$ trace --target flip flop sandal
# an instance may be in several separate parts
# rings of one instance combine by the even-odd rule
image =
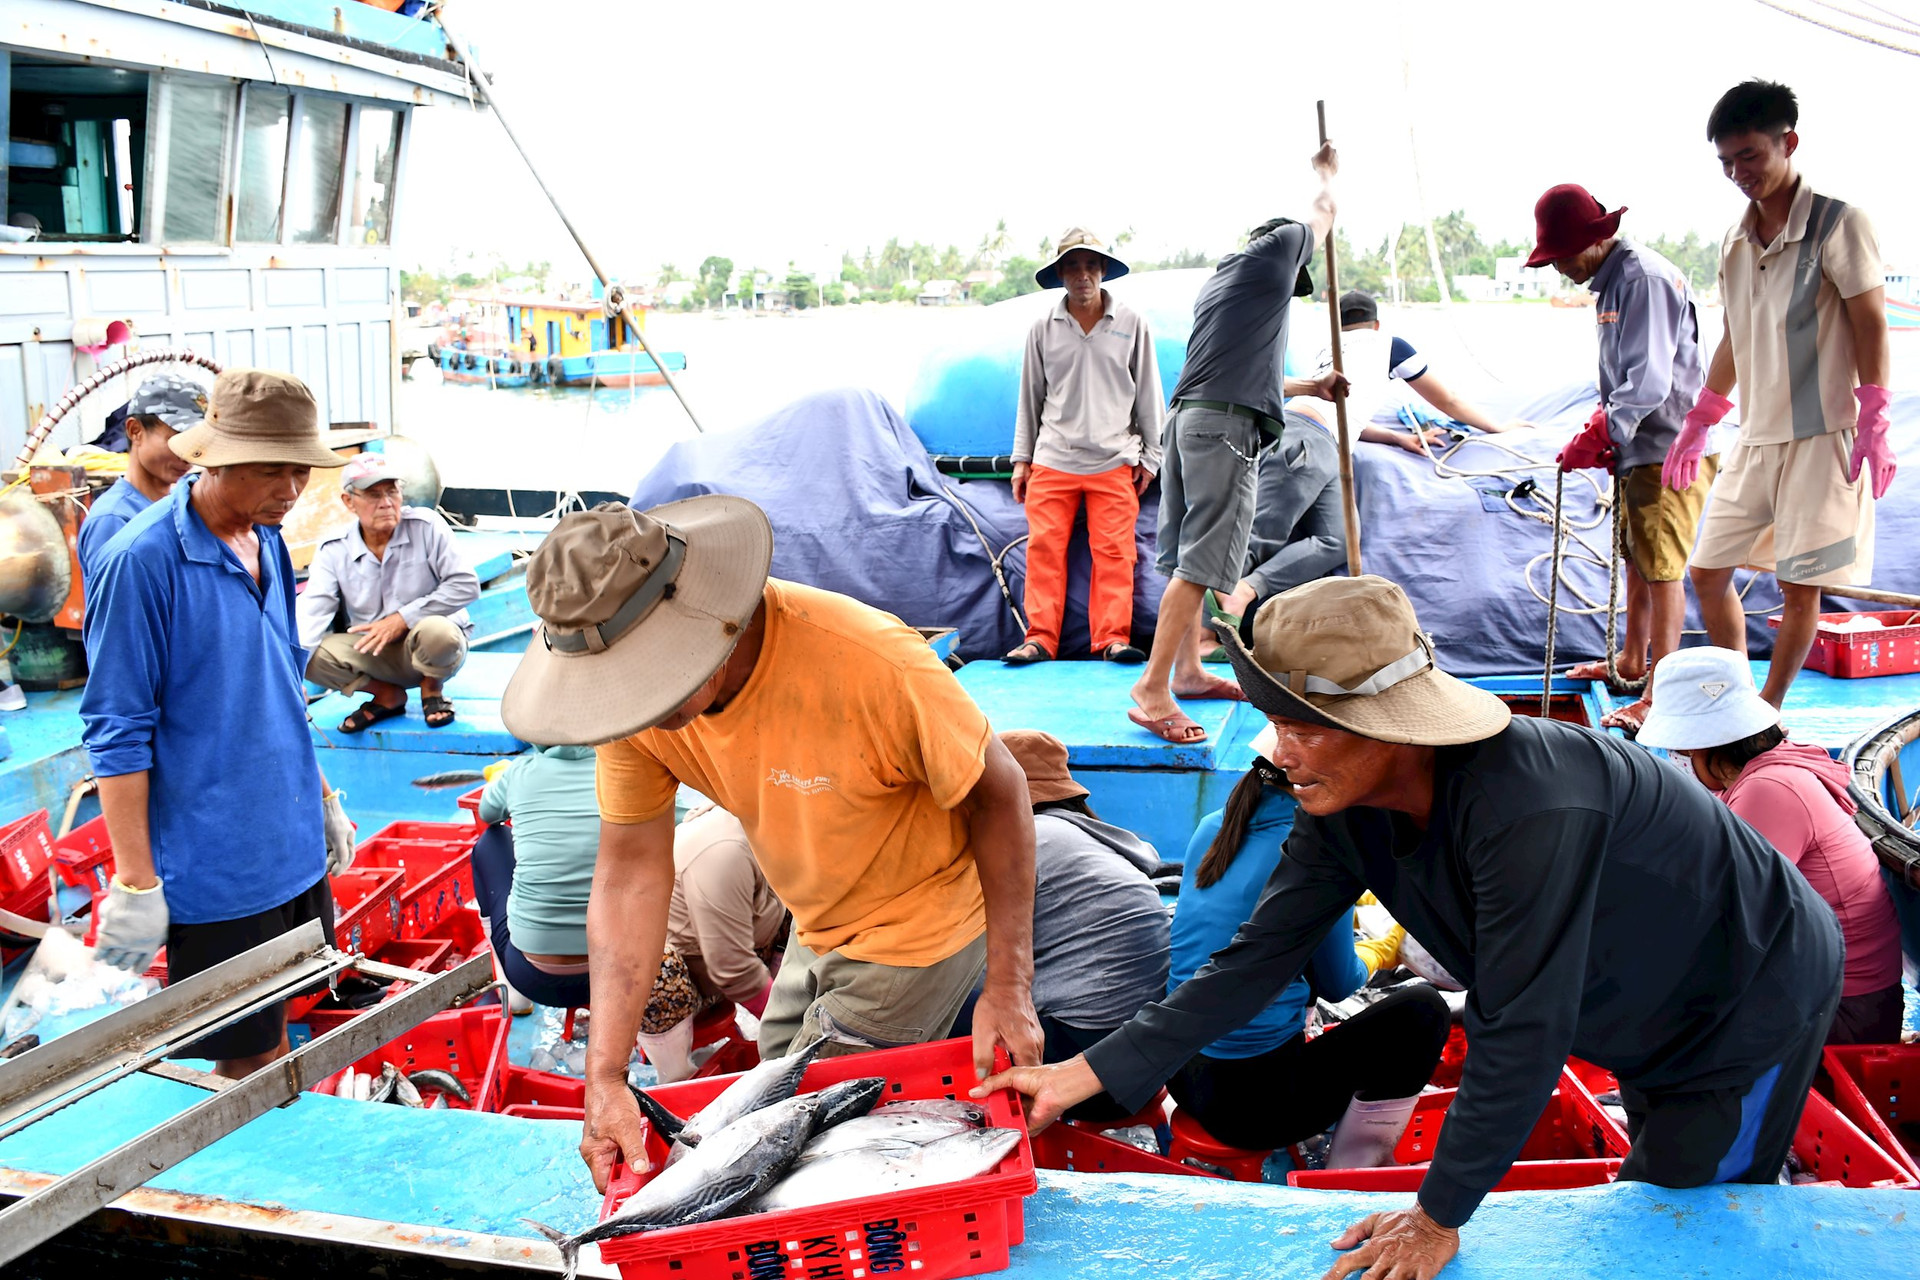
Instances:
[[[453,705],[449,699],[443,696],[422,697],[422,714],[430,728],[442,728],[454,722],[456,717]],[[437,715],[445,718],[436,719]]]
[[[370,699],[354,709],[338,726],[339,733],[356,734],[382,721],[405,714],[405,705],[387,706]]]
[[[1035,642],[1028,641],[1021,644],[1004,656],[1002,660],[1005,665],[1016,666],[1028,665],[1052,660],[1054,656]]]
[[[1107,662],[1126,665],[1137,665],[1147,661],[1147,656],[1142,650],[1128,643],[1115,643],[1102,652],[1102,659]]]
[[[1218,645],[1201,657],[1202,664],[1231,665],[1231,659],[1225,646]]]
[[[1196,745],[1206,740],[1207,735],[1204,729],[1184,713],[1179,711],[1165,717],[1153,718],[1137,708],[1129,708],[1127,714],[1130,721],[1173,745],[1186,746]]]

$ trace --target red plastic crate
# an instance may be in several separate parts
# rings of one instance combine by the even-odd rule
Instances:
[[[1911,1188],[1917,1185],[1914,1174],[1892,1155],[1887,1153],[1816,1091],[1810,1092],[1791,1146],[1804,1171],[1812,1173],[1819,1181],[1837,1183],[1850,1187]]]
[[[402,871],[405,878],[399,897],[400,913],[398,936],[409,939],[419,938],[432,926],[473,898],[470,838],[461,846],[453,842],[391,836],[384,832],[362,843],[356,851],[354,867]],[[393,827],[430,825],[415,823],[395,823]],[[472,827],[456,827],[471,833]]]
[[[484,784],[458,797],[458,806],[469,813],[473,826],[480,827],[485,825],[479,817],[479,807],[481,796],[484,790]]]
[[[963,1182],[621,1237],[599,1245],[603,1261],[617,1265],[624,1280],[727,1280],[749,1274],[857,1275],[901,1270],[920,1280],[938,1280],[1006,1269],[1010,1247],[1024,1240],[1023,1198],[1038,1188],[1031,1145],[1024,1139],[996,1171]],[[884,1075],[890,1083],[884,1100],[964,1096],[975,1080],[970,1039],[953,1040],[818,1061],[808,1069],[802,1087],[808,1090],[863,1076]],[[651,1091],[665,1106],[688,1115],[720,1093],[732,1077],[683,1081]],[[986,1100],[992,1124],[1026,1131],[1019,1097],[1003,1090]],[[618,1168],[602,1210],[603,1218],[615,1211],[646,1177]],[[649,1154],[657,1163],[665,1159],[666,1145],[649,1132]]]
[[[328,878],[336,904],[335,921],[336,944],[341,950],[370,955],[398,936],[401,918],[400,892],[404,875],[399,871],[356,867]]]
[[[51,890],[46,884],[47,872],[54,855],[47,810],[41,809],[0,828],[0,894],[11,894],[37,886]]]
[[[447,960],[453,944],[447,940],[395,940],[387,943],[371,958],[387,963],[424,972],[439,972],[453,967]],[[379,1005],[360,1009],[343,1009],[308,1007],[289,1020],[305,1021],[314,1036],[322,1035]],[[406,989],[411,984],[395,981],[381,1003]]]
[[[1517,1162],[1492,1190],[1496,1192],[1567,1189],[1607,1184],[1616,1177],[1623,1160],[1595,1158]],[[1365,1169],[1298,1170],[1288,1173],[1288,1186],[1312,1189],[1417,1193],[1429,1167],[1425,1164]]]
[[[1836,1109],[1912,1173],[1920,1177],[1920,1045],[1887,1045],[1829,1046],[1823,1051],[1826,1070],[1831,1079]]]
[[[1441,1058],[1429,1082],[1437,1088],[1457,1088],[1462,1076],[1467,1050],[1467,1044],[1463,1027],[1455,1025],[1450,1028],[1448,1039],[1443,1049]]]
[[[453,945],[446,963],[449,968],[482,952],[490,952],[490,941],[485,934],[478,911],[473,907],[464,907],[450,913],[424,931],[421,940],[436,939],[450,940]]]
[[[575,1077],[509,1065],[502,1113],[526,1118],[583,1121],[585,1081]]]
[[[1804,664],[1807,669],[1823,672],[1837,678],[1860,678],[1894,674],[1920,672],[1920,611],[1864,611],[1821,614],[1813,645]],[[1864,631],[1840,631],[1829,625],[1861,617],[1877,618],[1883,625],[1879,629]],[[1770,627],[1778,628],[1781,620],[1777,615],[1768,618]]]
[[[1574,1074],[1563,1068],[1559,1084],[1519,1154],[1520,1161],[1545,1161],[1622,1158],[1628,1153],[1630,1142],[1624,1130],[1603,1109]],[[1395,1150],[1395,1160],[1402,1165],[1420,1164],[1430,1160],[1456,1090],[1443,1090],[1421,1096]]]
[[[1054,1123],[1030,1140],[1036,1167],[1086,1173],[1149,1173],[1201,1177],[1222,1180],[1219,1175],[1145,1151],[1132,1145],[1065,1123]]]
[[[103,815],[93,819],[54,841],[54,859],[60,878],[69,885],[103,891],[107,888],[114,871],[113,854]]]
[[[470,850],[478,834],[470,822],[394,821],[371,837],[443,844],[450,849]]]
[[[448,1070],[466,1087],[473,1098],[471,1106],[449,1096],[449,1107],[489,1112],[499,1112],[506,1089],[508,1020],[504,1009],[497,1005],[450,1010],[435,1015],[351,1065],[355,1071],[378,1073],[387,1060],[406,1073],[429,1068]],[[312,1087],[313,1092],[333,1094],[345,1070],[328,1076]]]

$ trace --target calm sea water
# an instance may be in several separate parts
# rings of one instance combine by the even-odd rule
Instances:
[[[422,361],[412,382],[403,382],[396,425],[429,448],[449,486],[630,491],[670,444],[695,433],[672,393],[667,388],[496,391],[481,387],[446,385]],[[985,308],[924,308],[887,304],[777,315],[656,313],[648,320],[648,338],[659,350],[680,350],[689,358],[681,385],[709,432],[735,430],[811,392],[846,386],[869,387],[902,408],[916,371],[927,354],[995,320]],[[1416,344],[1448,385],[1499,412],[1563,385],[1594,377],[1593,311],[1533,305],[1419,306],[1383,313],[1384,324]],[[1327,344],[1326,310],[1302,305],[1294,321],[1294,347],[1306,361]],[[1896,389],[1920,389],[1920,335],[1905,333],[1893,337]],[[1702,333],[1716,339],[1722,325],[1717,310],[1701,315]]]

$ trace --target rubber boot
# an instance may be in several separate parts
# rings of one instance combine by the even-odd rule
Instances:
[[[660,1084],[667,1084],[690,1078],[697,1068],[692,1059],[694,1021],[690,1016],[659,1034],[640,1033],[637,1042],[646,1059],[656,1070]]]
[[[1329,1169],[1346,1168],[1374,1168],[1394,1164],[1393,1152],[1418,1099],[1418,1094],[1410,1097],[1368,1102],[1355,1097],[1334,1129],[1325,1167]]]

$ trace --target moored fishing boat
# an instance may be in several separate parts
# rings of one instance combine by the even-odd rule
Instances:
[[[683,352],[658,352],[658,360],[641,348],[624,315],[605,316],[600,302],[490,294],[484,299],[490,331],[500,331],[500,322],[491,317],[504,313],[504,344],[496,346],[462,340],[429,348],[429,356],[447,382],[511,389],[542,385],[622,388],[665,383],[661,367],[676,373],[687,367]],[[638,326],[644,326],[646,306],[629,304]]]

